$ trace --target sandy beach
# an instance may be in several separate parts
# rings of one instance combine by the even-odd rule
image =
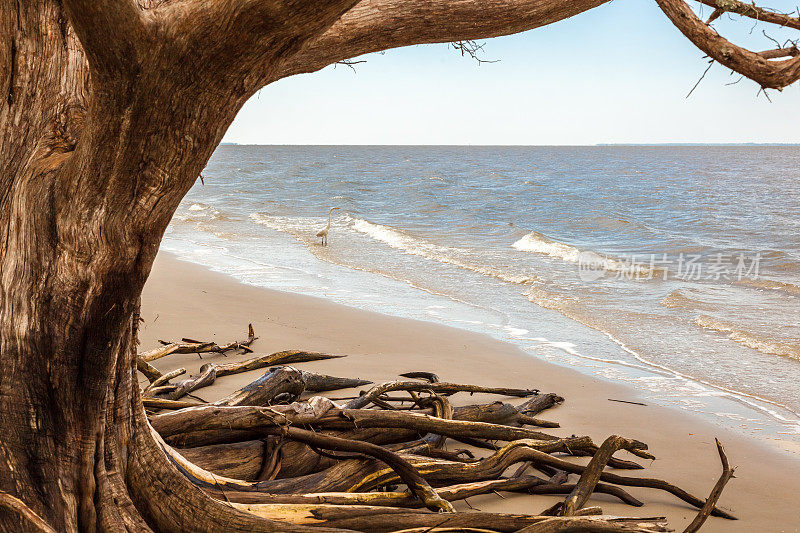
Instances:
[[[651,405],[643,406],[607,401],[611,398],[638,401],[634,390],[607,383],[530,357],[515,347],[484,336],[452,328],[361,311],[314,298],[263,289],[238,283],[234,279],[161,253],[144,291],[142,303],[141,351],[155,347],[159,339],[192,338],[225,342],[245,337],[247,324],[252,323],[259,338],[252,347],[259,354],[294,348],[348,355],[346,359],[307,363],[297,367],[335,375],[345,375],[379,381],[395,379],[399,373],[422,370],[436,372],[444,381],[535,388],[565,396],[566,403],[539,416],[561,423],[561,429],[547,430],[558,436],[589,435],[598,443],[613,433],[647,442],[657,460],[645,465],[647,469],[624,474],[663,478],[705,498],[719,475],[720,467],[713,438],[721,439],[737,472],[720,500],[720,506],[739,516],[738,522],[711,517],[703,531],[758,532],[800,532],[800,460],[797,456],[731,433],[682,412]],[[671,526],[679,531],[692,520],[696,511],[668,494],[648,489],[629,489],[647,505],[638,509],[619,504],[601,495],[589,500],[609,514],[667,517]],[[538,513],[560,497],[504,494],[505,500],[494,494],[470,499],[470,505],[485,511]],[[212,386],[197,393],[207,401],[222,397],[258,377],[262,370],[221,378]],[[154,363],[162,371],[184,366],[190,374],[196,373],[202,363],[223,359],[221,355],[204,355],[202,360],[192,355],[171,355]],[[459,393],[453,402],[463,404],[479,399]],[[246,359],[248,355],[229,355],[227,360]],[[330,395],[347,395],[347,391],[338,391]]]

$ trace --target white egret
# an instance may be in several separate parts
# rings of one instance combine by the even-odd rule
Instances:
[[[340,209],[337,207],[333,207],[329,210],[329,214],[327,226],[316,234],[317,237],[321,237],[322,240],[321,245],[327,245],[327,238],[331,225],[331,217],[333,210]]]

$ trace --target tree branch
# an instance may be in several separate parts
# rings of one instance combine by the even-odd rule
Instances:
[[[684,531],[684,533],[694,533],[700,529],[707,519],[722,493],[725,486],[730,479],[735,477],[734,474],[735,468],[731,468],[723,447],[717,438],[715,440],[723,470],[720,477],[699,513]]]
[[[771,61],[762,55],[738,46],[730,42],[700,20],[689,6],[682,0],[656,0],[657,4],[677,28],[704,53],[721,64],[759,84],[763,88],[781,89],[800,79],[800,56],[780,61]]]
[[[192,72],[202,69],[213,71],[212,82],[217,79],[223,89],[232,86],[240,86],[244,92],[251,93],[263,86],[258,80],[268,77],[285,58],[295,55],[305,42],[322,34],[359,1],[357,0],[303,0],[288,2],[273,0],[175,0],[160,5],[150,11],[151,17],[166,35],[167,40],[176,44],[175,55],[179,57],[178,62]]]
[[[96,76],[104,77],[118,77],[123,73],[131,73],[136,67],[138,61],[137,44],[143,39],[144,27],[141,10],[130,0],[64,0],[63,4],[72,25],[80,41],[92,69]]]
[[[758,52],[758,55],[767,59],[773,59],[785,57],[792,57],[797,56],[800,52],[797,47],[793,45],[794,46],[789,47],[774,49]]]
[[[418,44],[445,43],[481,39],[513,34],[550,24],[570,17],[603,4],[609,0],[415,0],[362,0],[320,36],[307,42],[297,54],[287,59],[265,83],[296,74],[314,72],[328,65],[365,54],[400,47]]]
[[[697,0],[698,2],[713,8],[721,13],[726,12],[733,13],[765,22],[796,29],[800,29],[800,18],[791,16],[788,14],[770,11],[752,4],[748,4],[737,0]]]

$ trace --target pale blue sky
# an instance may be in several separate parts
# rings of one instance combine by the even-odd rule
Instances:
[[[484,57],[501,62],[479,65],[445,45],[416,46],[363,57],[367,63],[357,65],[355,73],[343,66],[283,80],[265,88],[247,103],[226,135],[224,141],[257,144],[527,144],[538,145],[664,142],[800,142],[800,87],[793,86],[780,93],[770,91],[771,104],[748,79],[731,86],[724,85],[739,78],[716,64],[689,98],[684,98],[708,64],[703,55],[673,27],[652,0],[616,0],[574,18],[522,34],[486,41]],[[772,48],[773,44],[761,34],[762,29],[782,40],[793,35],[761,23],[750,33],[753,23],[738,19],[722,19],[715,25],[722,33],[757,50]],[[795,10],[795,0],[770,0],[770,6]]]

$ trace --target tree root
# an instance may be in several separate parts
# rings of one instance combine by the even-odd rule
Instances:
[[[43,533],[56,533],[54,529],[32,510],[23,502],[17,498],[4,492],[0,492],[0,509],[5,509],[15,514],[28,526],[34,530]]]
[[[650,459],[645,443],[612,435],[598,448],[589,437],[560,438],[528,427],[558,427],[558,423],[536,419],[537,415],[564,402],[557,394],[540,394],[538,390],[447,383],[431,372],[410,372],[402,376],[410,380],[381,383],[340,404],[317,395],[301,401],[302,394],[364,386],[370,382],[355,378],[326,376],[284,365],[338,357],[333,355],[299,351],[286,351],[238,362],[204,364],[199,375],[171,385],[170,381],[184,372],[180,369],[154,377],[146,390],[145,407],[164,410],[148,418],[163,451],[185,479],[247,523],[243,516],[268,518],[253,530],[328,529],[356,531],[479,531],[483,532],[640,531],[666,531],[662,518],[627,518],[603,516],[601,509],[587,505],[593,494],[608,494],[633,507],[644,505],[621,487],[643,487],[666,491],[701,510],[687,532],[695,532],[709,516],[735,518],[715,505],[732,473],[720,445],[723,475],[709,498],[705,501],[664,480],[622,476],[607,468],[641,469],[640,464],[613,456],[621,450]],[[496,491],[566,495],[566,499],[540,515],[509,515],[494,513],[454,513],[450,502]],[[180,397],[214,382],[218,377],[271,366],[264,375],[232,394],[211,404],[177,401]],[[251,329],[248,341],[221,346],[184,339],[139,358],[139,364],[183,350],[226,351],[246,347],[255,338]],[[461,392],[530,397],[518,406],[500,402],[453,407],[448,397]],[[495,451],[475,458],[470,450],[446,449],[450,439]],[[570,461],[568,457],[591,456],[587,467]],[[529,467],[545,473],[549,479],[523,473]],[[522,463],[516,474],[508,478],[507,469]],[[581,476],[577,482],[568,482],[570,473]]]

